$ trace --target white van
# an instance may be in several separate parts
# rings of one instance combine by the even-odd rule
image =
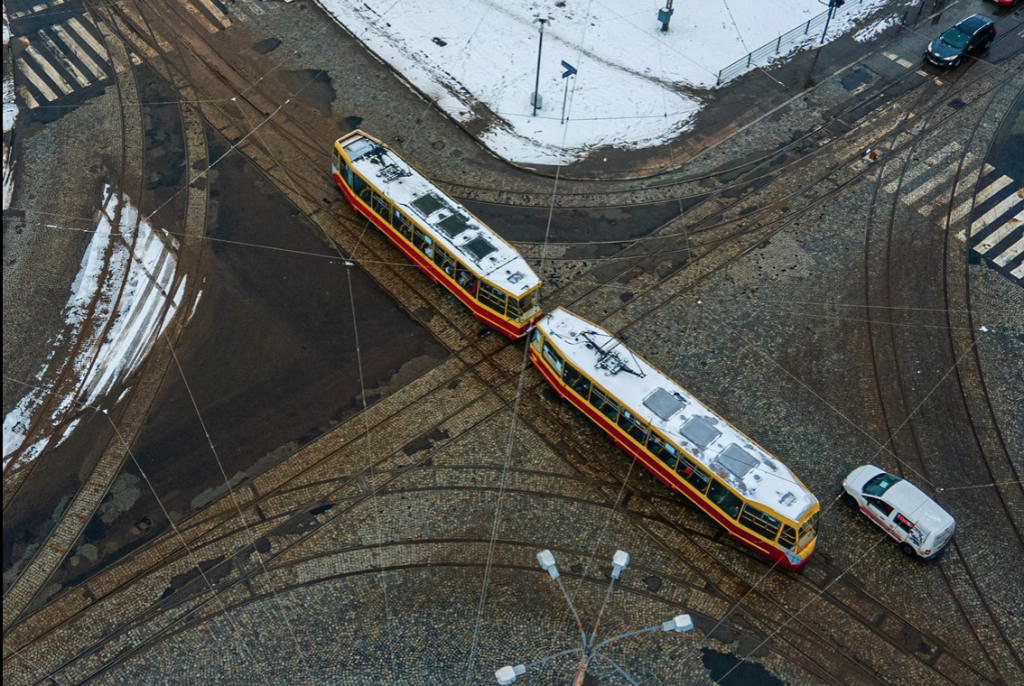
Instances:
[[[916,556],[925,559],[931,559],[939,555],[952,538],[956,520],[941,507],[914,485],[875,466],[866,465],[854,469],[842,483],[844,500],[849,506],[858,509],[900,543],[900,550],[909,557]]]

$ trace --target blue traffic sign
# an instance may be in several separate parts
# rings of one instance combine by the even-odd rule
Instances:
[[[573,66],[567,62],[563,60],[560,65],[567,71],[563,74],[563,78],[570,75],[576,75],[578,72],[577,68]]]

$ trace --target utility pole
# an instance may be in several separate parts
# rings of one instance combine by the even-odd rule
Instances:
[[[544,27],[547,20],[543,18],[538,19],[540,25],[539,32],[539,42],[538,51],[537,70],[535,82],[535,89],[533,93],[532,101],[533,111],[532,116],[536,116],[538,110],[541,105],[541,98],[539,92],[539,74],[541,63],[541,57],[544,31]]]
[[[661,32],[668,32],[670,19],[674,12],[673,7],[673,0],[667,0],[666,6],[658,11],[658,21],[662,23]]]

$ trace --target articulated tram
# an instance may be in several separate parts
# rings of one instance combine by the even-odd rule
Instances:
[[[612,440],[666,485],[689,498],[725,528],[731,536],[789,570],[800,569],[814,549],[819,506],[817,499],[785,465],[615,338],[608,332],[560,307],[538,322],[530,343],[529,358],[552,387],[607,432]]]
[[[368,218],[414,263],[434,281],[443,285],[469,308],[477,319],[513,339],[521,338],[542,315],[534,297],[542,283],[519,253],[476,217],[432,183],[382,142],[360,131],[355,131],[335,141],[332,169],[334,180],[355,210]]]

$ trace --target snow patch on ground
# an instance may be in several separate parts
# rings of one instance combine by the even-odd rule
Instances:
[[[899,19],[895,14],[878,20],[868,25],[853,35],[854,40],[861,43],[870,41],[877,37],[887,29],[897,25]]]
[[[71,419],[61,432],[61,443],[72,433],[80,418],[74,416],[86,406],[93,406],[137,370],[179,308],[185,291],[186,277],[179,278],[175,288],[176,254],[140,215],[129,198],[110,191],[109,186],[103,189],[100,217],[84,254],[64,311],[64,328],[53,337],[47,361],[35,376],[40,388],[30,390],[4,419],[4,467],[14,459],[16,465],[26,464],[39,455],[64,423]],[[53,388],[43,382],[47,372],[69,366],[72,377],[61,382],[57,391],[66,394],[58,400],[50,402],[49,417],[36,416]],[[72,359],[65,358],[55,365],[53,360],[64,341],[79,341],[78,351]],[[28,449],[21,448],[30,437],[36,439]]]
[[[703,104],[693,90],[714,88],[719,70],[769,41],[820,14],[825,8],[816,0],[709,0],[677,6],[669,32],[661,33],[656,10],[665,3],[648,0],[570,0],[540,4],[530,0],[402,0],[316,0],[320,6],[458,121],[467,122],[482,118],[489,121],[481,140],[497,154],[516,161],[552,164],[571,161],[598,147],[640,148],[664,143],[691,126]],[[850,0],[833,21],[829,41],[851,28],[856,20],[890,0]],[[537,67],[538,17],[549,19],[544,36],[539,89],[544,101],[538,116],[533,117],[530,102]],[[561,122],[564,87],[561,59],[578,68],[578,76],[570,78],[566,108],[569,124]]]

